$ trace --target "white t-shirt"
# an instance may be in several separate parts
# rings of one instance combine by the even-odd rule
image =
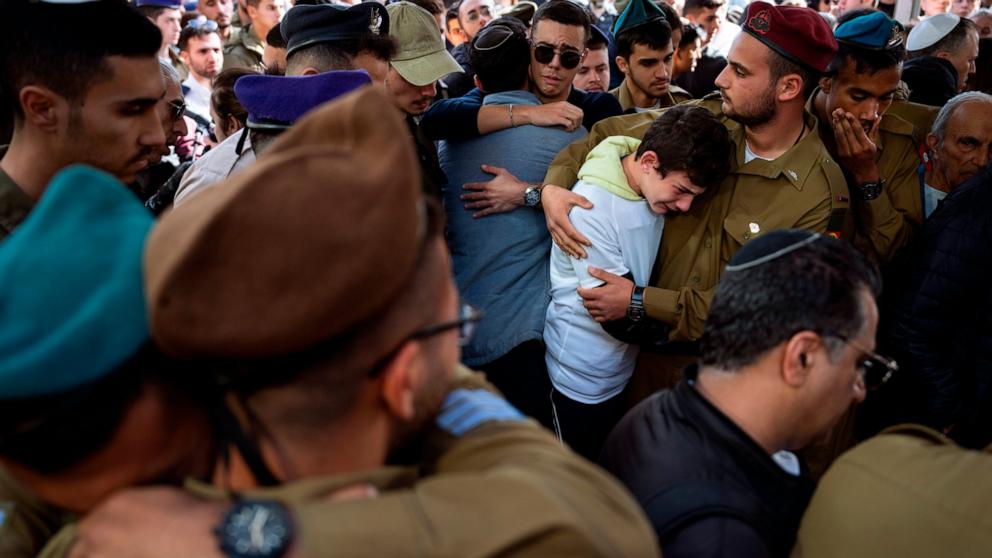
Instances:
[[[617,395],[623,390],[633,371],[640,347],[624,343],[610,336],[589,314],[576,290],[579,286],[590,289],[604,283],[588,274],[588,266],[595,266],[620,276],[631,272],[637,285],[644,285],[648,283],[658,250],[664,225],[663,217],[652,212],[645,200],[632,201],[621,198],[598,186],[580,180],[572,191],[589,199],[593,206],[591,210],[574,207],[569,216],[574,227],[591,241],[592,246],[585,248],[589,258],[578,260],[565,255],[557,246],[553,246],[550,258],[551,300],[546,316],[544,340],[547,347],[546,362],[552,384],[559,391],[573,400],[589,404],[599,403]]]

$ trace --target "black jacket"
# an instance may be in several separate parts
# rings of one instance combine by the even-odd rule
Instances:
[[[922,104],[939,107],[944,105],[951,98],[957,94],[958,80],[958,75],[956,70],[950,62],[941,58],[927,56],[910,60],[905,63],[901,77],[910,89],[909,101]]]
[[[786,556],[791,549],[802,514],[812,494],[813,484],[809,477],[789,475],[755,442],[733,422],[699,394],[693,385],[697,371],[692,366],[685,371],[686,378],[673,389],[660,392],[642,402],[629,412],[613,431],[603,449],[601,464],[621,480],[644,508],[656,530],[665,558],[685,556]]]
[[[992,443],[992,289],[989,285],[989,265],[992,260],[992,169],[991,165],[950,194],[926,222],[923,229],[887,278],[887,292],[883,302],[882,340],[884,347],[900,363],[900,369],[869,403],[872,414],[881,417],[881,426],[904,421],[920,422],[939,429],[951,428],[950,436],[963,445],[977,448]]]

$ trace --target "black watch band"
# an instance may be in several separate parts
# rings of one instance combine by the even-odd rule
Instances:
[[[877,181],[867,182],[859,184],[856,189],[859,197],[864,201],[870,201],[879,197],[882,193],[884,182],[882,179]]]
[[[644,304],[644,287],[634,285],[630,301],[626,314],[628,319],[635,322],[643,320],[646,315]]]

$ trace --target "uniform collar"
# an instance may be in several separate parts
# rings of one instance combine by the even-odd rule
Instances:
[[[830,158],[819,136],[818,121],[811,112],[804,110],[806,128],[810,130],[802,140],[776,159],[772,160],[755,159],[744,164],[745,136],[743,126],[721,114],[722,119],[736,147],[736,155],[732,172],[738,174],[761,176],[770,179],[776,179],[780,176],[785,176],[795,189],[801,191],[809,175],[821,163],[821,159]]]
[[[626,77],[616,89],[610,92],[615,94],[622,109],[626,112],[637,108],[628,87],[628,83]],[[658,100],[657,106],[652,108],[666,108],[676,104],[670,90]]]
[[[239,37],[243,46],[249,50],[260,54],[264,54],[264,43],[256,37],[252,29],[251,24],[248,24],[242,29]]]

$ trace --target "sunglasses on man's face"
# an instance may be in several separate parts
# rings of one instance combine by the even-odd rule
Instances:
[[[577,67],[581,61],[582,57],[582,52],[569,48],[563,48],[559,49],[551,45],[544,43],[532,43],[535,61],[542,64],[547,64],[551,63],[557,53],[559,57],[559,62],[562,67],[569,70]]]
[[[187,105],[182,101],[170,101],[168,103],[173,121],[177,121],[182,118],[185,114],[187,109]]]
[[[191,28],[197,30],[202,30],[206,32],[213,32],[218,30],[218,24],[213,20],[206,19],[201,17],[201,18],[192,19],[186,23],[186,28]]]

